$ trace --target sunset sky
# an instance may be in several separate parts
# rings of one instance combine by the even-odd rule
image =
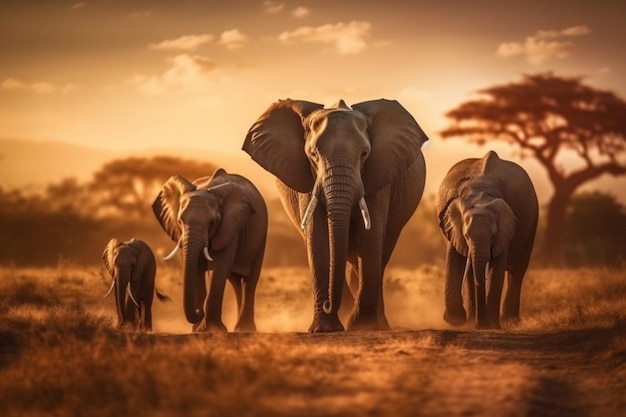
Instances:
[[[445,155],[446,146],[460,146],[440,142],[438,132],[446,126],[444,113],[483,87],[518,80],[521,74],[552,70],[558,75],[582,75],[590,85],[626,96],[626,24],[626,2],[606,1],[373,1],[221,1],[119,0],[49,1],[3,1],[0,7],[0,138],[59,141],[124,151],[175,146],[238,153],[247,129],[270,104],[280,98],[298,98],[330,105],[342,98],[350,104],[376,98],[398,99],[414,116],[432,140],[425,157]]]

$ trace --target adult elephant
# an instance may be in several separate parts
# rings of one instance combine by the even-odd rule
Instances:
[[[121,242],[113,237],[106,246],[102,256],[105,267],[113,279],[111,286],[105,297],[107,297],[115,288],[115,297],[119,328],[133,328],[148,331],[152,331],[152,317],[151,308],[155,291],[156,262],[153,252],[145,242],[134,238],[129,241]],[[156,294],[160,301],[168,301],[169,298],[157,290]]]
[[[250,181],[242,176],[228,173],[219,168],[212,177],[202,177],[192,182],[176,174],[166,181],[152,206],[154,214],[164,230],[176,244],[175,249],[164,259],[171,259],[182,247],[184,287],[183,302],[186,319],[193,324],[193,331],[227,330],[222,321],[222,304],[226,278],[230,281],[234,289],[239,312],[235,331],[255,332],[254,309],[255,293],[265,251],[268,217],[266,205],[260,193]],[[212,271],[211,285],[207,295],[205,273]]]
[[[447,242],[446,263],[445,306],[444,320],[454,325],[464,324],[467,318],[462,299],[462,281],[466,279],[469,299],[469,317],[475,316],[477,328],[500,328],[500,309],[505,272],[507,277],[507,289],[502,310],[502,319],[517,322],[519,318],[521,286],[531,256],[538,219],[538,201],[531,179],[522,167],[512,162],[500,159],[495,152],[489,151],[482,159],[472,158],[460,161],[450,169],[439,188],[437,206],[440,228]]]
[[[257,163],[277,177],[277,185],[283,205],[292,221],[300,230],[306,246],[314,286],[314,316],[309,332],[328,332],[345,330],[338,316],[346,270],[346,261],[350,263],[359,280],[354,308],[347,324],[347,329],[389,329],[385,315],[382,284],[383,274],[400,233],[421,199],[425,180],[425,164],[420,148],[428,138],[411,115],[398,102],[381,99],[359,103],[350,107],[342,100],[330,107],[306,101],[286,99],[275,103],[251,126],[242,147]]]

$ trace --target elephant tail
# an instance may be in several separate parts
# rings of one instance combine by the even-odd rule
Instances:
[[[170,302],[172,301],[170,297],[156,289],[155,292],[157,297],[159,301],[164,302]]]

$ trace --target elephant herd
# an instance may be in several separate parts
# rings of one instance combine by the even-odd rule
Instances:
[[[425,187],[426,169],[421,147],[429,139],[412,116],[396,101],[382,99],[363,102],[349,106],[342,100],[329,108],[313,102],[287,99],[272,104],[249,129],[242,148],[255,162],[274,175],[283,207],[304,239],[313,283],[313,318],[309,332],[331,332],[347,330],[385,330],[390,328],[384,313],[383,275],[402,229],[417,208]],[[500,319],[511,323],[519,320],[521,285],[530,260],[538,218],[538,202],[532,182],[524,169],[490,151],[484,157],[461,160],[450,169],[439,187],[437,202],[439,226],[447,244],[445,263],[445,321],[458,326],[473,318],[478,329],[500,329]],[[247,178],[218,169],[212,176],[191,181],[175,174],[163,185],[152,206],[156,219],[175,245],[167,260],[182,250],[184,314],[194,331],[227,331],[221,317],[223,296],[227,279],[233,287],[239,311],[235,331],[255,332],[254,308],[255,292],[261,271],[268,229],[268,212],[261,194]],[[120,242],[113,238],[103,253],[104,263],[113,279],[119,325],[151,330],[151,305],[155,288],[155,257],[143,241]],[[348,290],[354,300],[352,312],[344,326],[337,311]],[[346,267],[359,284],[351,289],[346,282]],[[464,304],[462,286],[465,280],[468,298]],[[506,294],[501,302],[506,275]],[[162,301],[167,297],[155,292]]]

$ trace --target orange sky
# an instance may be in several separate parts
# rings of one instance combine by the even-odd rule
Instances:
[[[626,38],[626,3],[607,1],[528,1],[511,3],[492,1],[360,1],[357,9],[354,2],[328,1],[237,1],[101,0],[44,2],[29,0],[0,4],[0,138],[59,141],[123,151],[139,151],[144,148],[179,147],[238,154],[247,129],[274,100],[289,97],[330,104],[343,97],[349,104],[380,97],[399,100],[415,117],[432,140],[424,152],[435,179],[461,156],[482,156],[485,151],[462,146],[458,140],[441,142],[437,133],[445,127],[444,113],[482,87],[517,80],[522,73],[552,70],[559,75],[582,75],[594,87],[611,90],[626,98],[626,58],[622,40]],[[609,186],[625,185],[618,181]]]

